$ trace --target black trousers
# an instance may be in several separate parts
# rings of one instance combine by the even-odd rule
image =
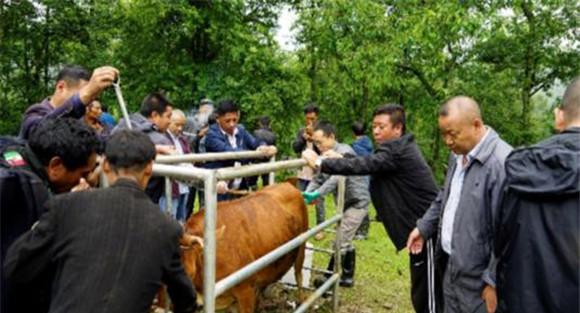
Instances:
[[[417,255],[410,254],[411,297],[415,312],[420,313],[428,313],[443,312],[441,276],[435,269],[433,242],[432,239],[426,242],[422,252]]]

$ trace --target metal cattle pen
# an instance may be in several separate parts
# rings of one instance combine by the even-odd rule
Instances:
[[[270,173],[270,185],[274,182],[274,171],[299,168],[307,164],[303,159],[280,161],[275,161],[273,157],[268,163],[255,164],[229,168],[211,169],[184,167],[168,164],[222,160],[230,160],[263,157],[263,153],[255,151],[245,151],[241,152],[234,152],[159,156],[153,168],[154,175],[181,180],[200,180],[204,182],[205,211],[204,220],[204,282],[203,291],[204,313],[215,313],[215,299],[226,291],[306,242],[310,237],[336,223],[336,239],[334,245],[335,268],[332,276],[298,307],[295,312],[305,312],[313,305],[315,300],[321,297],[333,286],[333,311],[337,312],[338,304],[338,282],[340,275],[340,250],[339,243],[341,239],[340,224],[344,207],[345,183],[344,176],[339,179],[336,215],[323,223],[305,232],[225,278],[216,283],[216,241],[215,234],[217,214],[217,194],[216,185],[218,180],[228,180]],[[170,189],[166,191],[167,203],[171,203],[171,194]]]

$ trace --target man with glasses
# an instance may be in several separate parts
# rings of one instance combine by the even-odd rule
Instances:
[[[348,176],[346,180],[345,200],[343,218],[341,223],[342,241],[336,245],[340,247],[342,255],[342,274],[340,280],[340,285],[344,287],[352,287],[354,284],[354,274],[356,262],[356,258],[355,249],[352,242],[357,231],[368,212],[368,206],[370,202],[370,196],[365,176]],[[312,140],[314,144],[321,153],[324,153],[332,151],[342,156],[356,156],[354,150],[348,145],[340,143],[336,140],[336,131],[334,126],[327,122],[319,122],[315,129],[312,136]],[[327,194],[336,192],[338,181],[338,176],[332,176],[324,173],[320,173],[312,179],[303,195],[308,203]],[[334,267],[334,257],[331,257],[328,266],[328,271],[332,271]],[[328,278],[331,275],[324,275]]]

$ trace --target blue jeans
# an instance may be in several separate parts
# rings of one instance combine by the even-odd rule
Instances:
[[[172,197],[172,203],[170,215],[178,220],[178,221],[185,222],[187,217],[186,206],[189,193],[185,193],[177,197]],[[160,199],[159,204],[162,212],[166,212],[166,199],[164,195]]]

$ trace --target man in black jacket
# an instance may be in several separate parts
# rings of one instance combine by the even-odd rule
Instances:
[[[375,152],[371,156],[346,158],[333,158],[340,156],[330,153],[326,153],[330,158],[320,158],[311,150],[304,151],[303,156],[311,166],[325,173],[348,175],[371,175],[370,191],[373,204],[388,234],[398,250],[405,248],[407,239],[416,222],[423,214],[437,195],[438,189],[432,174],[411,134],[405,132],[405,113],[403,107],[393,104],[377,107],[373,115],[373,135],[377,145]],[[412,302],[416,312],[435,312],[434,278],[431,243],[428,248],[418,255],[410,255],[411,283]]]
[[[48,273],[36,281],[33,288],[10,284],[6,281],[3,266],[7,250],[16,239],[30,229],[45,211],[43,204],[54,194],[65,193],[88,185],[79,183],[96,167],[96,153],[100,144],[95,132],[78,119],[64,118],[54,118],[45,120],[38,124],[32,132],[27,143],[2,138],[0,145],[0,163],[1,261],[1,312],[7,313],[16,312],[47,312],[51,277]]]
[[[144,190],[151,175],[155,150],[154,145],[146,135],[137,131],[122,130],[116,133],[109,139],[105,152],[106,159],[103,168],[112,187],[85,192],[71,193],[53,198],[46,203],[47,211],[30,231],[21,237],[9,248],[5,266],[9,280],[20,283],[28,282],[50,265],[56,268],[51,295],[50,312],[149,312],[154,297],[162,282],[166,284],[174,306],[174,312],[193,312],[196,306],[194,289],[182,266],[179,243],[182,233],[181,227],[161,212],[148,198]]]
[[[579,312],[580,223],[580,76],[567,87],[560,107],[555,109],[555,119],[556,129],[561,132],[531,147],[515,150],[506,161],[506,184],[496,237],[495,252],[499,260],[497,271],[497,282],[498,298],[500,302],[499,311],[512,313],[527,312]]]

